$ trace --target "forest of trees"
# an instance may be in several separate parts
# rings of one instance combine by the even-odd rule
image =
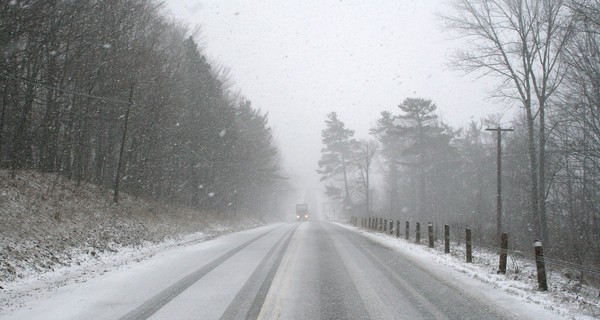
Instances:
[[[335,113],[329,115],[322,135],[324,145],[319,172],[327,183],[327,195],[346,204],[347,212],[355,216],[380,215],[402,220],[425,223],[431,221],[437,225],[450,224],[455,231],[469,227],[476,231],[476,241],[493,246],[497,245],[496,204],[496,132],[486,132],[486,128],[514,128],[513,132],[502,133],[503,157],[503,210],[502,231],[509,234],[511,248],[530,252],[534,238],[543,240],[548,254],[552,257],[589,265],[598,265],[600,261],[600,105],[600,0],[505,0],[499,1],[477,0],[455,0],[454,4],[456,11],[444,19],[447,29],[471,41],[472,45],[454,56],[453,65],[464,71],[500,79],[500,84],[492,94],[494,98],[519,110],[515,119],[507,122],[498,115],[492,115],[461,128],[453,128],[439,120],[434,102],[423,98],[407,98],[393,112],[383,112],[371,133],[378,143],[378,175],[383,177],[383,184],[365,188],[359,183],[351,183],[361,177],[360,170],[366,159],[350,128],[346,128]],[[364,190],[375,190],[381,203],[374,205],[369,203],[369,193]]]
[[[277,198],[286,188],[280,172],[280,155],[265,115],[240,94],[233,91],[225,69],[211,65],[194,39],[194,32],[168,16],[160,1],[138,0],[83,0],[79,1],[31,0],[27,1],[1,1],[0,10],[0,168],[11,170],[35,170],[63,175],[78,182],[89,182],[115,190],[115,202],[119,191],[204,210],[241,213],[264,211],[277,204]]]

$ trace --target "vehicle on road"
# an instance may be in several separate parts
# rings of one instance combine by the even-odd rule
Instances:
[[[299,221],[304,221],[308,220],[308,206],[306,203],[302,203],[300,204],[296,204],[296,220]]]

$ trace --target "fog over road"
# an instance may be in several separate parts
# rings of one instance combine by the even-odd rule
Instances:
[[[207,241],[180,246],[162,252],[149,259],[109,273],[84,283],[74,283],[61,288],[50,297],[9,316],[10,319],[268,319],[511,319],[507,310],[492,306],[492,301],[484,301],[477,292],[466,292],[465,288],[415,263],[400,253],[373,241],[354,231],[329,222],[305,222],[278,224],[244,231]],[[513,316],[522,319],[525,315]]]

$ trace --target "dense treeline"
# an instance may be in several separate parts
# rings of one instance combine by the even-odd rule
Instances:
[[[265,115],[252,107],[249,101],[229,91],[227,77],[208,62],[186,27],[168,18],[160,2],[145,0],[78,1],[40,0],[13,0],[0,3],[0,167],[15,170],[31,169],[46,172],[58,172],[78,181],[86,181],[134,194],[208,210],[233,211],[265,209],[266,197],[274,197],[275,186],[281,183],[279,172],[279,154]]]
[[[323,139],[325,146],[336,145],[339,156],[332,156],[331,148],[324,148],[321,166],[324,180],[330,181],[327,191],[331,197],[354,205],[345,207],[355,215],[377,214],[403,220],[426,222],[433,221],[439,229],[443,224],[451,224],[454,230],[475,229],[475,241],[489,245],[497,245],[496,196],[496,132],[486,132],[486,128],[514,128],[513,132],[503,132],[503,208],[502,231],[509,233],[511,248],[529,252],[534,239],[544,239],[547,253],[552,257],[590,265],[600,264],[600,76],[600,1],[580,1],[456,0],[460,15],[448,18],[449,24],[460,34],[475,37],[478,49],[461,53],[457,56],[459,68],[507,78],[493,95],[520,108],[517,118],[509,122],[503,121],[500,116],[493,115],[457,130],[438,120],[435,102],[420,98],[407,98],[395,111],[382,113],[376,125],[371,132],[381,145],[378,154],[384,185],[371,186],[371,192],[360,191],[345,197],[343,181],[352,181],[358,166],[352,155],[360,152],[352,135],[340,136],[334,144],[325,132],[333,128],[329,117]],[[378,203],[366,205],[372,192]],[[340,122],[336,127],[352,132]],[[351,175],[346,180],[341,173]]]

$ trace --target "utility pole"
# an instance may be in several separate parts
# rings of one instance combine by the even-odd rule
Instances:
[[[126,111],[125,115],[123,132],[122,137],[118,161],[114,186],[114,191],[113,200],[116,205],[119,199],[119,191],[121,176],[121,169],[123,164],[124,152],[128,128],[128,122],[131,108],[133,104],[133,98],[134,86],[132,85],[130,89],[130,92]]]
[[[497,239],[499,242],[499,247],[501,246],[502,222],[502,167],[501,163],[502,147],[502,132],[515,131],[511,128],[505,129],[498,127],[496,128],[487,128],[486,131],[495,131],[497,134],[497,218]]]

